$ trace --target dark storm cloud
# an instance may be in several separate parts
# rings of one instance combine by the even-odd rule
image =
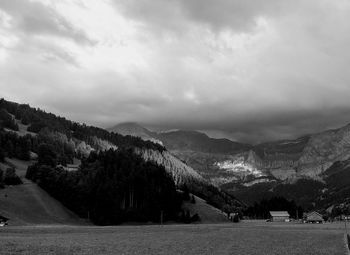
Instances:
[[[216,29],[229,29],[243,31],[251,29],[256,24],[256,19],[260,16],[266,16],[272,13],[275,15],[280,12],[286,10],[286,7],[291,8],[289,1],[272,0],[258,1],[246,0],[248,1],[234,0],[219,0],[215,1],[207,0],[180,0],[182,7],[190,18],[195,21],[205,23]]]
[[[31,35],[43,35],[47,34],[60,37],[70,38],[79,43],[93,45],[95,42],[89,38],[85,32],[75,27],[54,9],[39,2],[34,2],[26,0],[2,0],[0,3],[0,10],[3,10],[13,18],[11,22],[15,31]]]
[[[298,136],[344,125],[350,121],[350,74],[348,70],[350,63],[350,24],[348,20],[350,13],[350,3],[346,0],[257,0],[113,0],[109,1],[47,0],[26,1],[22,0],[2,0],[0,4],[0,95],[11,100],[28,103],[81,122],[108,127],[120,122],[132,121],[163,129],[187,129],[204,130],[214,136],[225,136],[234,139],[253,143],[284,138],[293,138]]]
[[[338,128],[350,123],[350,107],[339,109],[328,109],[324,111],[314,110],[316,111],[292,112],[285,112],[270,114],[266,114],[262,113],[254,116],[250,116],[244,119],[234,119],[223,121],[222,119],[217,122],[213,121],[209,115],[208,118],[209,122],[204,120],[200,122],[196,121],[176,122],[171,121],[162,123],[158,123],[157,127],[149,125],[150,129],[161,130],[179,129],[188,130],[197,130],[205,133],[209,136],[215,138],[227,138],[231,140],[254,144],[284,139],[295,139],[302,136],[316,133],[331,129]]]
[[[191,22],[207,25],[214,30],[218,30],[227,29],[234,30],[239,32],[253,29],[255,27],[257,18],[271,15],[276,16],[293,9],[293,6],[298,5],[299,0],[294,1],[288,0],[268,0],[262,1],[248,0],[244,1],[240,0],[169,0],[126,0],[122,1],[116,0],[113,2],[117,8],[123,10],[128,15],[147,24],[151,24],[161,30],[166,29],[183,30],[183,27],[187,25]]]
[[[258,143],[278,140],[283,139],[294,139],[305,135],[318,133],[329,129],[338,128],[350,123],[350,107],[346,108],[337,108],[333,109],[319,110],[300,112],[285,112],[271,116],[264,116],[255,121],[248,121],[238,124],[232,123],[227,125],[230,134],[227,136],[234,140],[245,141],[251,143]]]

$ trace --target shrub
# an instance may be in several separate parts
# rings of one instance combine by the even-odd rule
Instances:
[[[184,184],[183,189],[183,200],[188,201],[190,200],[190,195],[189,190],[186,184]]]
[[[198,214],[197,213],[195,214],[191,217],[191,222],[196,222],[200,221],[200,218]]]
[[[180,217],[180,221],[184,223],[189,224],[191,223],[200,221],[200,218],[198,214],[197,213],[192,216],[191,215],[189,210],[182,210]]]
[[[191,198],[191,203],[193,204],[197,203],[196,202],[194,195],[192,195]]]
[[[233,219],[232,217],[232,221],[235,223],[238,223],[240,221],[239,216],[238,214],[234,214]]]
[[[16,175],[15,168],[11,167],[7,168],[7,169],[5,173],[4,182],[7,185],[16,185],[21,184],[23,183],[20,178]]]

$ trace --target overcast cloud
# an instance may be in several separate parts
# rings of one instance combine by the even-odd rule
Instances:
[[[0,0],[0,97],[42,108],[77,121],[104,127],[108,127],[120,122],[133,121],[149,126],[166,129],[174,128],[207,130],[214,136],[229,136],[233,139],[255,143],[272,139],[289,138],[344,125],[350,122],[350,49],[350,2],[346,0],[187,0],[44,0],[40,1],[20,0]]]

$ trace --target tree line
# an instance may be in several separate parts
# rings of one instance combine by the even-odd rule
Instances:
[[[88,218],[94,223],[100,225],[111,225],[129,221],[148,222],[146,221],[159,222],[161,213],[164,220],[178,220],[180,210],[182,201],[182,196],[177,193],[175,185],[171,177],[163,167],[151,162],[146,162],[130,150],[120,150],[116,151],[112,150],[97,153],[92,152],[88,158],[83,161],[79,170],[70,172],[59,167],[55,167],[54,163],[56,156],[52,150],[43,150],[39,157],[39,161],[28,168],[26,178],[31,179],[51,195],[60,201],[67,207],[76,213],[81,217]]]
[[[12,118],[11,114],[18,120],[19,120],[25,125],[29,125],[27,130],[31,132],[37,133],[46,128],[53,132],[59,132],[66,135],[69,139],[73,137],[88,143],[92,136],[108,141],[120,147],[127,148],[135,147],[151,149],[161,151],[165,150],[165,148],[159,144],[153,143],[149,141],[144,141],[137,137],[129,136],[125,136],[112,132],[108,132],[107,130],[100,128],[86,125],[71,121],[51,113],[48,113],[40,109],[33,108],[26,104],[19,104],[1,99],[0,100],[0,127],[6,127],[16,131],[18,128]]]
[[[274,198],[261,200],[259,203],[254,203],[254,205],[250,206],[245,210],[244,215],[254,219],[266,219],[270,218],[270,211],[288,211],[289,215],[293,218],[302,218],[303,214],[303,209],[302,207],[297,205],[294,200],[287,200],[286,198],[282,197],[272,197]]]
[[[192,179],[187,181],[186,185],[182,185],[180,188],[183,190],[187,189],[195,195],[200,197],[205,200],[209,204],[217,208],[226,213],[239,213],[240,216],[244,210],[244,206],[242,202],[237,199],[236,197],[225,191],[218,188],[210,183],[203,182],[195,180],[196,179]]]
[[[144,141],[140,138],[129,136],[124,136],[114,133],[110,133],[103,129],[73,122],[59,116],[38,109],[32,108],[28,105],[13,103],[0,98],[0,161],[4,161],[4,157],[14,157],[23,160],[30,160],[30,152],[39,153],[39,145],[43,143],[49,144],[55,152],[57,156],[57,164],[63,164],[72,163],[74,157],[82,157],[75,149],[74,144],[67,142],[73,139],[81,140],[93,148],[96,147],[93,141],[92,137],[96,137],[110,142],[121,148],[127,149],[137,147],[157,150],[162,151],[166,149],[159,144],[155,144],[149,141]],[[37,135],[28,135],[21,136],[14,132],[9,132],[4,129],[9,129],[13,131],[18,131],[18,126],[15,119],[19,120],[23,124],[28,126],[27,131],[33,132]],[[66,140],[62,139],[58,136],[65,136]]]

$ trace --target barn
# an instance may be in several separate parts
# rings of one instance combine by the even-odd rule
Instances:
[[[270,211],[271,219],[271,221],[278,222],[290,221],[289,220],[290,216],[288,212],[286,211]]]
[[[306,217],[305,221],[308,223],[323,223],[324,220],[323,219],[322,215],[315,211],[311,212],[307,214],[306,213]]]

